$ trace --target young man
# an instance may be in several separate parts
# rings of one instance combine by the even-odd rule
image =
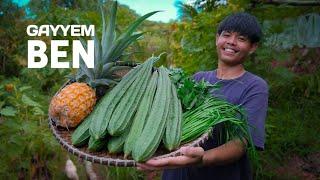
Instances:
[[[250,132],[255,146],[259,149],[264,149],[265,135],[265,120],[268,103],[268,87],[266,82],[259,77],[249,72],[244,69],[243,63],[247,56],[255,51],[262,34],[260,27],[255,17],[246,13],[238,13],[229,16],[220,23],[216,37],[216,43],[218,58],[218,68],[213,71],[199,72],[194,75],[196,81],[203,79],[211,83],[219,82],[223,86],[217,91],[213,92],[212,96],[217,96],[225,99],[229,102],[235,104],[240,105],[246,110],[248,118],[248,122],[251,127]],[[164,170],[162,178],[167,180],[204,179],[224,179],[222,180],[252,179],[252,174],[248,157],[246,152],[247,140],[236,139],[226,142],[218,143],[219,133],[223,131],[223,125],[219,125],[213,130],[212,137],[201,147],[180,148],[184,155],[182,156],[166,158],[158,160],[150,160],[143,164],[138,164],[138,169],[147,170]]]

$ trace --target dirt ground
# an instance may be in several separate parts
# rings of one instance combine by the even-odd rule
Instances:
[[[287,179],[293,178],[307,180],[320,180],[320,152],[316,153],[310,154],[305,157],[300,157],[296,155],[295,155],[291,157],[284,163],[285,165],[277,169],[276,172],[279,177],[284,177],[284,179],[289,178]]]

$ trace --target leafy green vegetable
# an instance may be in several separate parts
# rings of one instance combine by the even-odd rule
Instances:
[[[170,77],[172,81],[176,86],[179,99],[181,100],[183,111],[186,111],[199,106],[201,104],[208,98],[211,97],[210,92],[215,89],[219,88],[219,84],[210,84],[209,82],[202,80],[200,82],[196,82],[192,77],[186,75],[186,73],[181,69],[176,68],[174,69],[170,69]]]

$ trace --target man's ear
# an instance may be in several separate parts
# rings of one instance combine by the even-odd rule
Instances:
[[[219,39],[219,34],[217,32],[216,37],[216,42],[215,43],[217,47],[218,37]]]
[[[254,53],[256,50],[258,46],[258,43],[252,43],[251,46],[249,53],[250,54]]]

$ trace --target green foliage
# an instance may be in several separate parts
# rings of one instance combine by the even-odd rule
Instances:
[[[258,17],[259,20],[278,20],[290,18],[295,18],[301,15],[312,13],[314,12],[315,13],[319,12],[320,8],[319,6],[294,6],[280,5],[278,6],[261,4],[253,8],[248,8],[249,12],[253,14]]]
[[[144,179],[144,174],[140,171],[136,170],[136,168],[127,168],[129,167],[122,168],[112,167],[108,167],[107,170],[108,173],[106,177],[108,177],[105,179],[112,179],[119,180],[130,179],[135,180]]]
[[[24,15],[24,11],[16,6],[10,1],[7,0],[0,2],[0,8],[2,13],[3,13],[0,17],[0,71],[6,74],[14,75],[18,75],[19,70],[26,64],[26,53],[25,55],[22,53],[27,51],[22,49],[26,49],[26,38],[25,31],[26,21],[19,21]]]
[[[31,177],[29,178],[59,177],[59,174],[51,173],[57,171],[61,171],[61,164],[63,161],[65,152],[63,152],[47,127],[47,118],[48,96],[42,93],[40,88],[34,84],[24,85],[28,84],[16,78],[10,78],[0,82],[0,92],[1,106],[0,110],[1,114],[0,119],[0,141],[1,145],[0,150],[0,154],[5,154],[0,160],[0,177],[5,178],[12,178]],[[10,86],[13,88],[8,88]]]
[[[172,53],[173,64],[177,67],[182,67],[187,73],[191,73],[199,70],[203,70],[207,67],[214,67],[216,61],[215,48],[215,33],[213,29],[209,28],[212,24],[218,23],[209,14],[201,14],[194,19],[192,23],[183,23],[176,25],[179,30],[172,32],[173,40],[170,45],[173,55]]]
[[[320,46],[320,34],[319,36],[320,28],[320,16],[316,13],[311,13],[309,14],[305,14],[295,18],[291,18],[272,20],[265,20],[263,24],[265,31],[269,35],[266,39],[266,44],[271,47],[275,49],[290,49],[294,47],[294,46],[305,47],[311,48]]]
[[[1,115],[4,116],[15,116],[17,112],[15,108],[11,106],[7,106],[3,108],[2,108],[0,112]]]
[[[190,20],[196,16],[198,15],[198,11],[197,11],[196,7],[193,6],[189,4],[186,4],[181,1],[176,1],[175,6],[178,10],[178,18],[181,20]]]
[[[315,152],[319,152],[320,146],[320,141],[318,137],[318,133],[320,130],[319,122],[320,112],[317,110],[320,104],[319,89],[320,81],[314,81],[320,77],[319,71],[313,75],[309,75],[295,76],[292,78],[285,80],[285,76],[278,78],[278,81],[284,80],[284,83],[274,83],[274,86],[270,90],[269,109],[267,121],[267,136],[266,151],[261,153],[261,163],[263,167],[267,167],[269,168],[261,172],[260,177],[281,178],[283,175],[274,174],[279,167],[287,165],[284,163],[286,159],[295,154],[304,157],[309,154]]]

